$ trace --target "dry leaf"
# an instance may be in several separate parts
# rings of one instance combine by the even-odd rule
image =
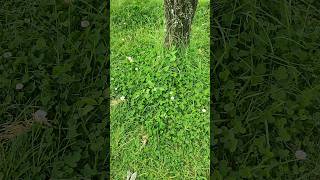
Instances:
[[[142,136],[142,143],[144,147],[146,145],[148,140],[148,136],[147,135],[143,135],[145,136]]]
[[[113,99],[114,100],[111,100],[110,104],[112,105],[110,106],[115,106],[121,103],[122,101],[119,99]]]
[[[2,126],[3,126],[0,131],[0,140],[8,140],[13,138],[26,132],[31,129],[32,125],[27,121],[19,121],[17,122],[13,122],[9,124],[10,123],[2,124]]]
[[[137,176],[137,172],[131,173],[133,172],[127,171],[127,180],[135,180]]]
[[[2,124],[0,124],[0,140],[8,140],[17,137],[17,136],[27,132],[32,128],[33,123],[37,123],[44,124],[48,126],[52,126],[48,121],[47,117],[46,119],[47,112],[46,112],[42,110],[38,110],[33,114],[33,118],[29,119],[31,120],[18,121],[10,122]]]

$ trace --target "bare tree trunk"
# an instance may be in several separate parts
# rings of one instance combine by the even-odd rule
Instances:
[[[192,22],[195,14],[196,9],[198,2],[198,0],[164,0],[165,17],[166,21],[166,30],[165,45],[168,47],[175,46],[179,47],[180,46],[187,46],[189,43]]]

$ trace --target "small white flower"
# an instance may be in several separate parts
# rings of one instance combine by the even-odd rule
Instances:
[[[173,93],[174,92],[170,91],[169,94],[172,95]]]
[[[124,101],[126,99],[124,98],[126,97],[122,96],[121,95],[120,100]]]
[[[125,25],[127,23],[124,22],[123,24]]]
[[[136,71],[138,71],[138,68],[135,68]]]
[[[171,100],[174,100],[174,97],[172,95]]]
[[[307,154],[302,150],[297,150],[295,153],[295,157],[300,160],[305,160],[307,158]]]
[[[202,112],[206,112],[206,109],[202,109]]]
[[[123,39],[122,37],[122,41],[125,41],[124,37]]]
[[[8,58],[12,57],[12,53],[10,52],[5,52],[3,55],[4,58]]]
[[[42,121],[47,120],[46,115],[47,117],[47,112],[42,110],[37,110],[34,114],[34,116],[33,116],[35,120],[40,121]]]
[[[130,61],[128,62],[133,62],[133,58],[132,57],[128,57],[126,58]]]
[[[90,24],[91,23],[87,20],[83,20],[82,22],[81,20],[81,27],[85,28],[89,26]]]
[[[24,85],[21,83],[17,83],[16,86],[16,90],[20,90],[23,89]]]
[[[115,90],[116,92],[118,88],[116,86]]]

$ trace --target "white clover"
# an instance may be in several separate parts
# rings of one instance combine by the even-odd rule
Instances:
[[[124,101],[126,99],[124,98],[126,97],[122,96],[121,95],[120,100]]]
[[[307,154],[302,150],[297,150],[295,153],[295,157],[300,160],[306,160],[307,158]]]
[[[46,115],[47,117],[47,112],[43,110],[37,110],[33,115],[34,119],[38,121],[46,121],[47,120]]]
[[[174,96],[173,97],[172,95],[171,100],[174,100]]]
[[[21,83],[17,83],[16,86],[16,90],[20,90],[23,89],[24,85]]]
[[[122,37],[122,41],[125,41],[124,37],[123,39]]]
[[[135,68],[136,71],[138,71],[138,68]]]
[[[169,94],[172,95],[173,93],[174,92],[170,91]]]
[[[119,89],[116,87],[115,90],[116,91]]]
[[[82,22],[81,20],[81,27],[85,28],[89,26],[90,24],[91,23],[87,20],[83,20]]]
[[[4,58],[8,58],[12,57],[12,53],[10,52],[5,52],[3,55]]]
[[[206,109],[202,109],[202,112],[206,112]]]
[[[133,62],[133,58],[132,57],[128,57],[126,58],[130,61],[128,62]]]

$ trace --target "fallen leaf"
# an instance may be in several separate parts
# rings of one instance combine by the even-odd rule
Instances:
[[[127,180],[135,180],[137,176],[137,172],[131,173],[133,172],[127,171]]]
[[[115,106],[121,103],[123,101],[119,99],[113,99],[114,100],[111,100],[110,104],[112,105],[110,106]]]
[[[145,146],[146,145],[148,140],[148,136],[147,135],[143,135],[142,138],[142,145]]]
[[[26,132],[31,129],[32,125],[27,121],[15,121],[17,122],[8,123],[0,125],[3,126],[0,130],[0,140],[8,140],[13,138]]]

